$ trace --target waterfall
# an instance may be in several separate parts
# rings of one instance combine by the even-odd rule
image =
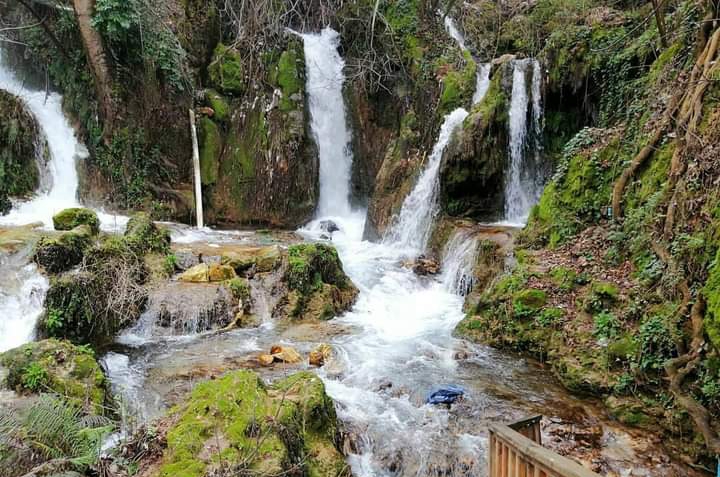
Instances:
[[[543,179],[540,149],[542,128],[541,87],[541,72],[539,63],[533,59],[514,60],[511,104],[509,114],[509,150],[510,160],[506,173],[505,196],[505,218],[507,222],[515,224],[524,224],[532,207],[542,194]],[[528,112],[532,113],[533,124],[532,135],[528,138]],[[532,76],[530,96],[528,94],[528,73]],[[534,149],[531,158],[527,152],[530,148]]]
[[[474,273],[474,269],[477,256],[479,241],[476,235],[469,230],[460,229],[455,231],[443,250],[442,263],[443,270],[441,280],[447,290],[453,293],[465,296],[473,289]]]
[[[472,100],[473,105],[480,103],[486,94],[488,90],[490,85],[490,81],[491,63],[485,63],[479,65],[476,74],[476,88]]]
[[[343,69],[345,64],[338,52],[339,36],[337,32],[328,27],[318,34],[301,34],[303,39],[307,74],[306,86],[309,98],[309,106],[311,118],[311,129],[319,150],[320,166],[320,192],[316,217],[336,216],[341,217],[348,216],[351,211],[350,202],[350,185],[352,158],[350,147],[351,137],[348,127],[342,90],[344,81]]]
[[[468,116],[468,112],[461,107],[446,116],[442,125],[438,139],[427,162],[426,166],[413,190],[404,200],[399,217],[395,224],[391,229],[386,241],[392,242],[418,253],[423,252],[429,239],[434,219],[438,212],[439,174],[443,153],[455,130],[464,120]]]
[[[459,47],[464,51],[467,50],[464,37],[458,28],[453,18],[448,15],[444,15],[444,22],[445,28],[449,35],[457,42]]]
[[[20,98],[33,115],[46,138],[50,154],[48,168],[50,175],[50,186],[48,192],[42,192],[31,200],[17,205],[7,216],[0,218],[1,224],[24,224],[41,221],[48,225],[52,225],[52,215],[65,208],[78,206],[77,194],[78,184],[78,177],[75,164],[76,157],[85,154],[84,149],[77,140],[74,131],[62,110],[62,98],[59,94],[29,90],[9,69],[3,58],[3,52],[0,48],[0,88]]]
[[[3,272],[0,276],[0,329],[0,352],[17,347],[32,340],[35,333],[35,325],[43,310],[44,297],[49,285],[47,278],[40,274],[34,264],[25,264],[26,257],[14,256],[4,256],[0,261]]]

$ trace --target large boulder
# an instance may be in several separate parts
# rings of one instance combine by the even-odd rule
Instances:
[[[255,271],[262,273],[269,272],[275,269],[281,261],[282,256],[280,248],[276,245],[264,247],[251,247],[229,250],[222,255],[221,260],[222,264],[231,266],[237,273],[241,273],[255,266]]]
[[[0,366],[5,369],[4,385],[18,392],[32,394],[52,392],[59,394],[82,407],[86,412],[98,415],[105,415],[106,385],[105,376],[92,351],[85,347],[74,346],[68,342],[54,339],[29,343],[0,354]]]
[[[63,232],[56,236],[48,235],[42,237],[36,244],[33,256],[33,260],[46,271],[53,274],[66,271],[81,263],[83,257],[85,252],[92,243],[92,230],[89,225],[80,225],[69,231]]]
[[[127,224],[124,236],[125,241],[129,247],[137,253],[143,254],[150,253],[156,253],[165,254],[169,253],[171,240],[169,232],[164,228],[160,227],[155,224],[147,213],[139,212],[132,216]]]
[[[45,165],[49,156],[46,144],[35,119],[27,110],[20,99],[0,89],[0,214],[8,212],[11,206],[9,197],[24,197],[30,195],[39,186],[40,168]]]
[[[65,209],[53,216],[53,223],[55,230],[62,231],[69,231],[81,225],[87,225],[93,234],[97,234],[99,232],[100,222],[96,213],[90,209],[84,208],[70,208]]]
[[[236,278],[235,270],[229,265],[201,263],[185,271],[180,277],[180,281],[190,283],[199,283],[220,282]]]
[[[335,248],[326,244],[298,244],[289,247],[287,262],[283,277],[288,292],[286,300],[281,300],[275,310],[275,314],[285,318],[290,318],[294,320],[328,320],[350,309],[358,295],[358,290],[344,271],[339,257]]]
[[[168,419],[172,424],[167,433],[166,446],[158,465],[146,474],[153,477],[169,477],[173,476],[196,477],[214,475],[224,469],[234,469],[237,474],[262,476],[285,475],[304,475],[318,477],[350,476],[350,471],[337,447],[337,423],[333,402],[326,394],[322,381],[312,373],[304,372],[296,374],[267,387],[254,372],[244,370],[229,373],[219,378],[197,385],[187,401],[174,409]]]

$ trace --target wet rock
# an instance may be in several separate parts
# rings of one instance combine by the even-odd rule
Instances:
[[[197,283],[218,282],[227,280],[231,280],[236,277],[234,269],[227,265],[201,263],[187,270],[180,276],[179,280],[188,283]]]
[[[69,208],[64,210],[53,216],[53,225],[55,229],[59,231],[69,231],[81,225],[87,225],[93,235],[97,234],[99,232],[100,222],[95,212],[89,209],[83,208]]]
[[[215,264],[211,264],[208,273],[208,277],[210,282],[218,282],[222,281],[231,280],[237,277],[235,271],[232,267],[225,265]]]
[[[333,351],[331,346],[327,344],[319,344],[314,350],[310,352],[309,357],[309,364],[315,366],[321,367],[328,361],[332,358]]]
[[[262,366],[270,366],[274,363],[275,359],[273,355],[269,354],[262,354],[257,357],[258,363]]]
[[[33,261],[43,268],[49,273],[53,274],[67,271],[81,263],[83,257],[85,252],[92,244],[92,231],[89,225],[80,225],[69,231],[64,232],[56,236],[45,235],[37,243],[34,250]]]
[[[237,273],[241,273],[249,269],[254,266],[256,272],[263,273],[269,272],[277,268],[282,258],[281,249],[277,246],[269,246],[267,247],[256,247],[238,248],[230,250],[224,252],[221,258],[221,263],[233,267]]]
[[[76,403],[88,412],[100,415],[104,414],[104,404],[106,396],[106,383],[104,374],[92,351],[73,345],[66,341],[50,339],[26,344],[0,354],[0,368],[5,368],[4,384],[9,388],[25,394],[33,394],[55,392]]]
[[[340,230],[339,226],[333,221],[331,220],[324,220],[320,222],[320,228],[324,231],[331,234],[335,232]]]
[[[144,475],[151,477],[178,475],[196,476],[214,475],[218,452],[223,454],[223,465],[229,468],[256,468],[258,475],[287,475],[336,476],[349,475],[349,470],[341,452],[337,448],[338,424],[332,400],[327,396],[322,381],[312,373],[300,372],[267,387],[254,372],[244,370],[233,372],[197,385],[185,403],[176,407],[166,420],[169,426],[161,457],[147,455],[147,459],[158,460],[157,465]],[[258,453],[258,438],[263,444]],[[150,469],[149,463],[141,463]]]
[[[302,361],[302,357],[295,349],[291,347],[273,346],[271,349],[271,354],[276,362],[280,362],[288,364],[294,364],[298,363]]]
[[[154,315],[155,324],[160,327],[171,330],[171,334],[184,334],[197,333],[226,327],[233,322],[238,312],[237,302],[231,290],[224,284],[198,284],[178,282],[169,282],[152,291],[150,295],[148,308],[146,314]]]
[[[199,264],[200,262],[198,256],[190,250],[174,250],[175,262],[175,266],[181,271],[185,271]]]
[[[422,255],[414,260],[402,262],[404,267],[412,269],[415,274],[420,276],[437,275],[440,271],[440,266],[437,260],[423,256]]]

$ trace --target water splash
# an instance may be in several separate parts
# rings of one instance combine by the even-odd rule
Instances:
[[[479,241],[477,235],[470,230],[460,229],[455,231],[443,250],[442,263],[443,270],[441,280],[447,290],[453,293],[463,296],[467,295],[472,290],[474,283],[474,270],[477,259]]]
[[[467,111],[461,107],[446,116],[440,130],[440,134],[429,158],[427,164],[414,188],[404,201],[398,219],[385,238],[384,243],[393,243],[411,253],[418,254],[424,251],[430,236],[434,220],[438,213],[439,179],[439,172],[443,154],[456,128],[461,125],[468,115]]]
[[[25,264],[26,258],[14,255],[1,257],[0,262],[0,268],[4,271],[0,275],[0,352],[14,348],[30,341],[34,338],[36,323],[42,313],[45,294],[50,285],[46,277],[40,274],[34,264]]]
[[[545,177],[541,154],[542,119],[541,88],[542,75],[539,63],[531,58],[513,61],[513,80],[511,104],[509,114],[509,165],[506,172],[505,197],[505,220],[507,224],[525,225],[531,209],[541,195]],[[529,112],[533,121],[531,131],[528,126]],[[528,75],[532,81],[530,88],[528,86]]]
[[[352,160],[352,155],[350,147],[351,137],[348,127],[342,90],[344,81],[343,69],[345,64],[338,52],[339,34],[328,26],[319,33],[302,34],[307,72],[307,81],[306,86],[309,98],[309,106],[311,118],[311,129],[319,150],[320,166],[320,192],[316,217],[345,216],[351,212],[350,201],[350,183]]]

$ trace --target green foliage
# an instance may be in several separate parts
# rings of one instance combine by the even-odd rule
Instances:
[[[674,337],[675,332],[672,328],[668,326],[668,317],[661,314],[656,314],[648,318],[641,324],[637,338],[640,353],[639,360],[639,365],[642,370],[649,372],[661,372],[666,361],[672,357],[675,351]]]
[[[133,252],[138,255],[143,255],[149,253],[169,254],[170,250],[170,244],[171,240],[168,230],[155,224],[147,213],[142,212],[138,212],[131,217],[127,224],[123,240],[124,244]],[[123,252],[123,243],[116,243],[117,247],[116,251]]]
[[[205,96],[208,106],[212,108],[214,112],[213,120],[219,121],[220,123],[227,121],[230,117],[230,106],[224,97],[214,90],[208,89]]]
[[[177,256],[172,253],[165,255],[163,266],[164,270],[169,277],[176,271],[178,267],[178,263]]]
[[[598,338],[611,339],[616,337],[620,331],[621,327],[620,323],[616,317],[611,313],[603,311],[594,316],[594,335]]]
[[[33,392],[38,392],[46,390],[49,388],[49,376],[47,370],[40,364],[36,362],[32,362],[23,370],[22,377],[22,387]]]
[[[247,278],[236,277],[227,282],[229,289],[230,287],[231,292],[236,299],[242,300],[243,303],[245,303],[251,299],[251,295],[250,288]]]
[[[44,324],[50,334],[52,335],[58,332],[62,329],[64,325],[63,318],[63,310],[52,308],[48,309]]]
[[[704,319],[704,323],[706,331],[711,342],[716,349],[720,349],[720,248],[710,266],[708,277],[703,289],[703,294],[706,300],[706,311]]]
[[[0,446],[3,450],[0,454],[0,471],[5,475],[21,475],[43,462],[55,459],[68,461],[72,470],[83,472],[98,461],[103,440],[113,431],[114,427],[110,421],[104,418],[83,413],[82,409],[71,402],[52,395],[42,395],[27,411],[20,414],[0,408]]]
[[[619,289],[615,284],[607,282],[593,282],[590,287],[589,294],[583,299],[583,307],[587,312],[596,313],[609,309],[615,304],[619,297]]]
[[[518,317],[534,316],[539,310],[543,308],[547,301],[547,296],[546,291],[534,289],[526,289],[516,293],[513,298],[513,305],[514,315]]]
[[[216,183],[218,176],[219,163],[222,152],[222,136],[219,128],[215,122],[207,117],[202,117],[199,121],[199,129],[200,159],[201,181],[203,185],[212,185]]]
[[[342,268],[342,264],[335,248],[324,244],[300,244],[290,246],[288,252],[289,267],[286,273],[286,278],[290,289],[299,291],[304,294],[319,290],[324,283],[344,288],[348,287],[348,280]]]
[[[292,100],[292,96],[303,91],[303,81],[301,75],[301,60],[295,48],[290,48],[282,53],[277,65],[277,82],[283,94],[280,103],[280,109],[285,112],[297,109],[299,105]]]
[[[53,216],[53,223],[55,230],[64,231],[69,231],[81,225],[86,225],[90,227],[91,231],[94,235],[99,232],[100,222],[96,213],[92,210],[85,208],[70,208],[65,209]]]
[[[548,328],[557,326],[565,316],[565,312],[563,309],[555,307],[551,307],[549,308],[543,308],[539,314],[537,315],[535,319],[538,325],[542,327]]]

